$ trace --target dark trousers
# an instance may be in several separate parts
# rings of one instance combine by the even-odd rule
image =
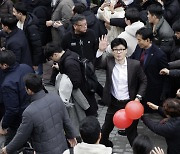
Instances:
[[[8,130],[7,134],[5,138],[5,141],[4,146],[8,145],[14,137],[16,135],[17,129],[8,128]],[[17,154],[19,153],[15,151],[10,154]]]
[[[103,94],[103,87],[98,81],[97,83],[97,87],[96,92],[101,98],[102,100]]]
[[[97,115],[98,106],[95,98],[95,93],[90,92],[86,90],[84,86],[80,86],[82,87],[80,88],[83,94],[86,98],[90,106],[86,111],[85,109],[85,112],[87,116],[92,116],[90,115],[94,116],[98,116]]]
[[[114,127],[113,121],[113,117],[116,112],[121,109],[124,109],[126,104],[130,101],[129,100],[123,101],[117,101],[112,95],[112,99],[111,104],[108,108],[105,118],[105,121],[102,127],[102,137],[100,143],[106,145],[109,141],[109,136]],[[138,135],[137,130],[137,125],[139,120],[134,120],[130,127],[129,127],[125,129],[127,136],[129,142],[132,147],[132,145],[134,140],[137,136]]]
[[[14,137],[17,131],[17,129],[8,128],[8,133],[7,131],[6,139],[4,145],[5,143],[5,146],[9,144]]]

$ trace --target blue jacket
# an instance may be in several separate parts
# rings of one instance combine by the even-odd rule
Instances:
[[[5,112],[4,117],[2,121],[2,127],[3,129],[8,128],[18,128],[19,124],[20,124],[21,120],[22,113],[29,103],[29,98],[25,90],[25,86],[24,84],[23,77],[28,73],[32,73],[33,71],[31,67],[25,64],[20,64],[16,63],[16,64],[12,66],[5,70],[3,70],[4,80],[2,83],[1,87],[2,93],[2,101],[4,104],[5,108]]]
[[[16,56],[16,60],[19,64],[20,63],[26,64],[32,66],[32,62],[31,55],[28,43],[25,35],[23,31],[18,28],[17,28],[12,31],[12,32],[8,34],[6,41],[6,49],[10,50],[14,52]]]

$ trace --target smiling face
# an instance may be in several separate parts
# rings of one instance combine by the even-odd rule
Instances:
[[[120,45],[113,47],[112,51],[114,52],[112,52],[114,57],[117,61],[124,61],[125,58],[127,53],[127,48],[126,50],[125,46],[120,44]]]

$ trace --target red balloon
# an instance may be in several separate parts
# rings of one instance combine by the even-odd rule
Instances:
[[[114,115],[113,118],[113,122],[116,127],[120,129],[128,128],[131,124],[132,124],[133,120],[128,118],[126,114],[125,109],[120,109],[122,110],[118,110]]]
[[[142,104],[138,101],[131,101],[127,103],[125,109],[125,111],[128,117],[129,118],[135,120],[133,119],[138,119],[142,116],[144,112],[144,108]]]

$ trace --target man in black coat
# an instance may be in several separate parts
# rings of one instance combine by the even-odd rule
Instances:
[[[32,73],[33,69],[29,66],[25,64],[19,64],[16,62],[16,58],[15,54],[11,51],[10,50],[0,51],[0,69],[2,70],[3,80],[0,86],[2,99],[2,103],[4,104],[5,108],[5,112],[2,121],[2,129],[4,129],[0,132],[7,132],[6,138],[5,145],[9,143],[12,139],[16,132],[21,122],[22,114],[24,110],[29,104],[29,98],[27,94],[26,93],[23,78],[27,73]]]
[[[1,37],[3,34],[6,38],[6,41],[4,46],[5,48],[14,52],[16,56],[16,61],[21,64],[22,63],[27,64],[31,66],[32,66],[32,62],[31,55],[29,48],[29,46],[25,35],[23,31],[18,28],[17,29],[16,23],[17,25],[17,20],[15,16],[11,15],[6,15],[8,16],[3,17],[1,21],[3,30],[0,33]]]
[[[121,109],[124,109],[127,103],[131,100],[141,101],[145,94],[146,87],[147,81],[146,77],[138,61],[126,58],[127,50],[127,44],[125,40],[121,38],[114,39],[111,43],[112,54],[106,56],[105,50],[108,44],[107,41],[107,37],[101,39],[99,46],[99,49],[96,56],[97,58],[96,64],[101,68],[106,69],[106,81],[104,89],[103,97],[103,101],[108,105],[107,113],[106,114],[105,121],[102,127],[102,137],[100,143],[111,147],[113,146],[112,142],[108,140],[110,134],[114,127],[113,121],[113,117],[116,112]],[[129,142],[132,146],[133,142],[137,135],[137,128],[138,120],[134,120],[130,127],[125,129]]]
[[[39,72],[36,73],[42,74],[42,70],[43,55],[41,39],[39,30],[38,26],[38,22],[39,22],[36,16],[31,13],[27,13],[26,5],[24,3],[20,2],[19,2],[15,4],[13,8],[13,13],[16,17],[19,20],[17,24],[18,28],[22,29],[24,31],[29,44],[30,50],[31,53],[33,66],[34,70],[36,70],[38,69],[38,66],[41,67],[41,70],[38,70]]]
[[[73,85],[73,89],[80,88],[82,92],[86,98],[90,105],[90,107],[85,111],[87,116],[92,115],[97,116],[97,109],[98,109],[96,101],[94,95],[94,93],[89,92],[82,83],[84,83],[81,70],[79,59],[79,55],[69,50],[62,50],[62,48],[56,44],[52,43],[50,43],[46,45],[45,50],[45,57],[50,60],[52,60],[56,63],[52,66],[54,67],[62,74],[66,74],[70,79]]]
[[[141,66],[142,66],[147,77],[147,88],[144,103],[145,101],[145,110],[146,108],[148,112],[150,111],[148,107],[146,106],[146,102],[152,102],[157,105],[161,105],[163,100],[167,97],[167,93],[168,89],[166,79],[167,81],[166,77],[162,76],[159,74],[161,69],[169,67],[168,66],[168,64],[166,54],[155,45],[151,42],[153,36],[152,34],[152,30],[148,28],[145,28],[143,27],[136,32],[136,37],[138,41],[138,44],[134,52],[131,57],[133,59],[139,60],[141,62]]]
[[[64,35],[64,36],[61,43],[62,47],[64,50],[68,49],[72,51],[77,53],[81,58],[85,58],[89,60],[93,63],[95,60],[96,50],[97,52],[98,46],[98,41],[93,30],[87,28],[87,21],[84,15],[76,14],[71,19],[73,30]],[[102,97],[103,89],[103,88],[99,82],[97,87],[96,94],[97,92],[100,97]],[[93,94],[88,94],[91,95],[92,95],[93,102],[95,100]]]

